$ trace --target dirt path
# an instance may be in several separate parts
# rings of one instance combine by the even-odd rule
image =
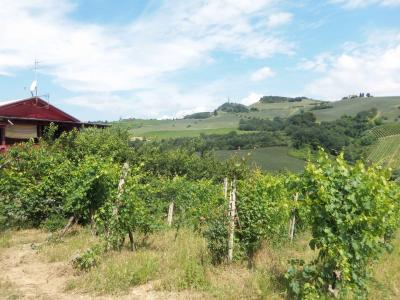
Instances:
[[[85,294],[79,294],[72,292],[66,292],[65,289],[67,282],[74,277],[71,267],[64,263],[46,263],[41,260],[38,253],[35,249],[35,245],[31,242],[15,245],[0,252],[0,278],[1,282],[6,283],[8,288],[13,290],[8,294],[2,294],[0,291],[0,299],[9,299],[58,299],[62,300],[67,299],[156,299],[182,299],[199,298],[187,293],[177,293],[154,291],[151,284],[144,285],[133,288],[128,295],[120,296],[96,296]],[[39,236],[35,243],[40,243],[44,240],[44,236]]]

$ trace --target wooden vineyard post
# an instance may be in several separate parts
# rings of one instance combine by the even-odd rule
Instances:
[[[228,178],[224,178],[224,198],[227,199],[228,193]]]
[[[232,189],[230,194],[229,209],[229,218],[228,239],[228,262],[232,262],[233,258],[234,237],[235,226],[236,210],[236,179],[233,180]]]
[[[290,241],[293,241],[295,229],[295,224],[296,220],[295,213],[296,209],[294,208],[292,211],[292,216],[290,220],[289,221],[289,237]],[[295,204],[297,202],[299,195],[297,192],[294,197]]]
[[[174,206],[174,202],[171,202],[169,206],[168,212],[168,216],[167,220],[168,226],[170,226],[171,228],[172,224],[173,216]]]

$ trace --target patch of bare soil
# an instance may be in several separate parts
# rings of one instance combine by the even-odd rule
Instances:
[[[74,277],[73,271],[70,265],[66,263],[47,263],[40,260],[35,245],[44,241],[45,235],[37,235],[34,245],[32,242],[13,245],[9,248],[2,250],[0,254],[0,281],[8,284],[14,291],[7,294],[0,294],[0,299],[5,296],[5,299],[58,299],[62,300],[67,299],[162,299],[199,299],[198,295],[195,295],[188,292],[179,293],[155,291],[150,283],[133,288],[127,295],[121,296],[97,296],[64,291],[67,283],[67,282]]]

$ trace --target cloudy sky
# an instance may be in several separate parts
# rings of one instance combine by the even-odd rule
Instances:
[[[0,101],[27,97],[30,93],[26,89],[34,78],[33,63],[38,59],[39,94],[50,94],[50,102],[83,120],[114,120],[121,117],[152,118],[178,117],[193,112],[211,110],[227,100],[249,104],[256,101],[263,95],[305,96],[334,101],[346,95],[362,91],[380,95],[400,95],[400,0],[294,0],[290,1],[268,0],[8,0],[0,0]]]

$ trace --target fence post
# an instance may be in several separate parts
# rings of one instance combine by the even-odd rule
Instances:
[[[234,178],[232,186],[232,190],[230,194],[229,209],[229,215],[230,221],[229,219],[228,238],[228,262],[232,262],[233,258],[234,237],[235,226],[236,208],[236,178]]]
[[[171,202],[169,206],[168,212],[168,216],[167,220],[168,226],[170,226],[171,228],[173,218],[174,204],[174,202]]]

